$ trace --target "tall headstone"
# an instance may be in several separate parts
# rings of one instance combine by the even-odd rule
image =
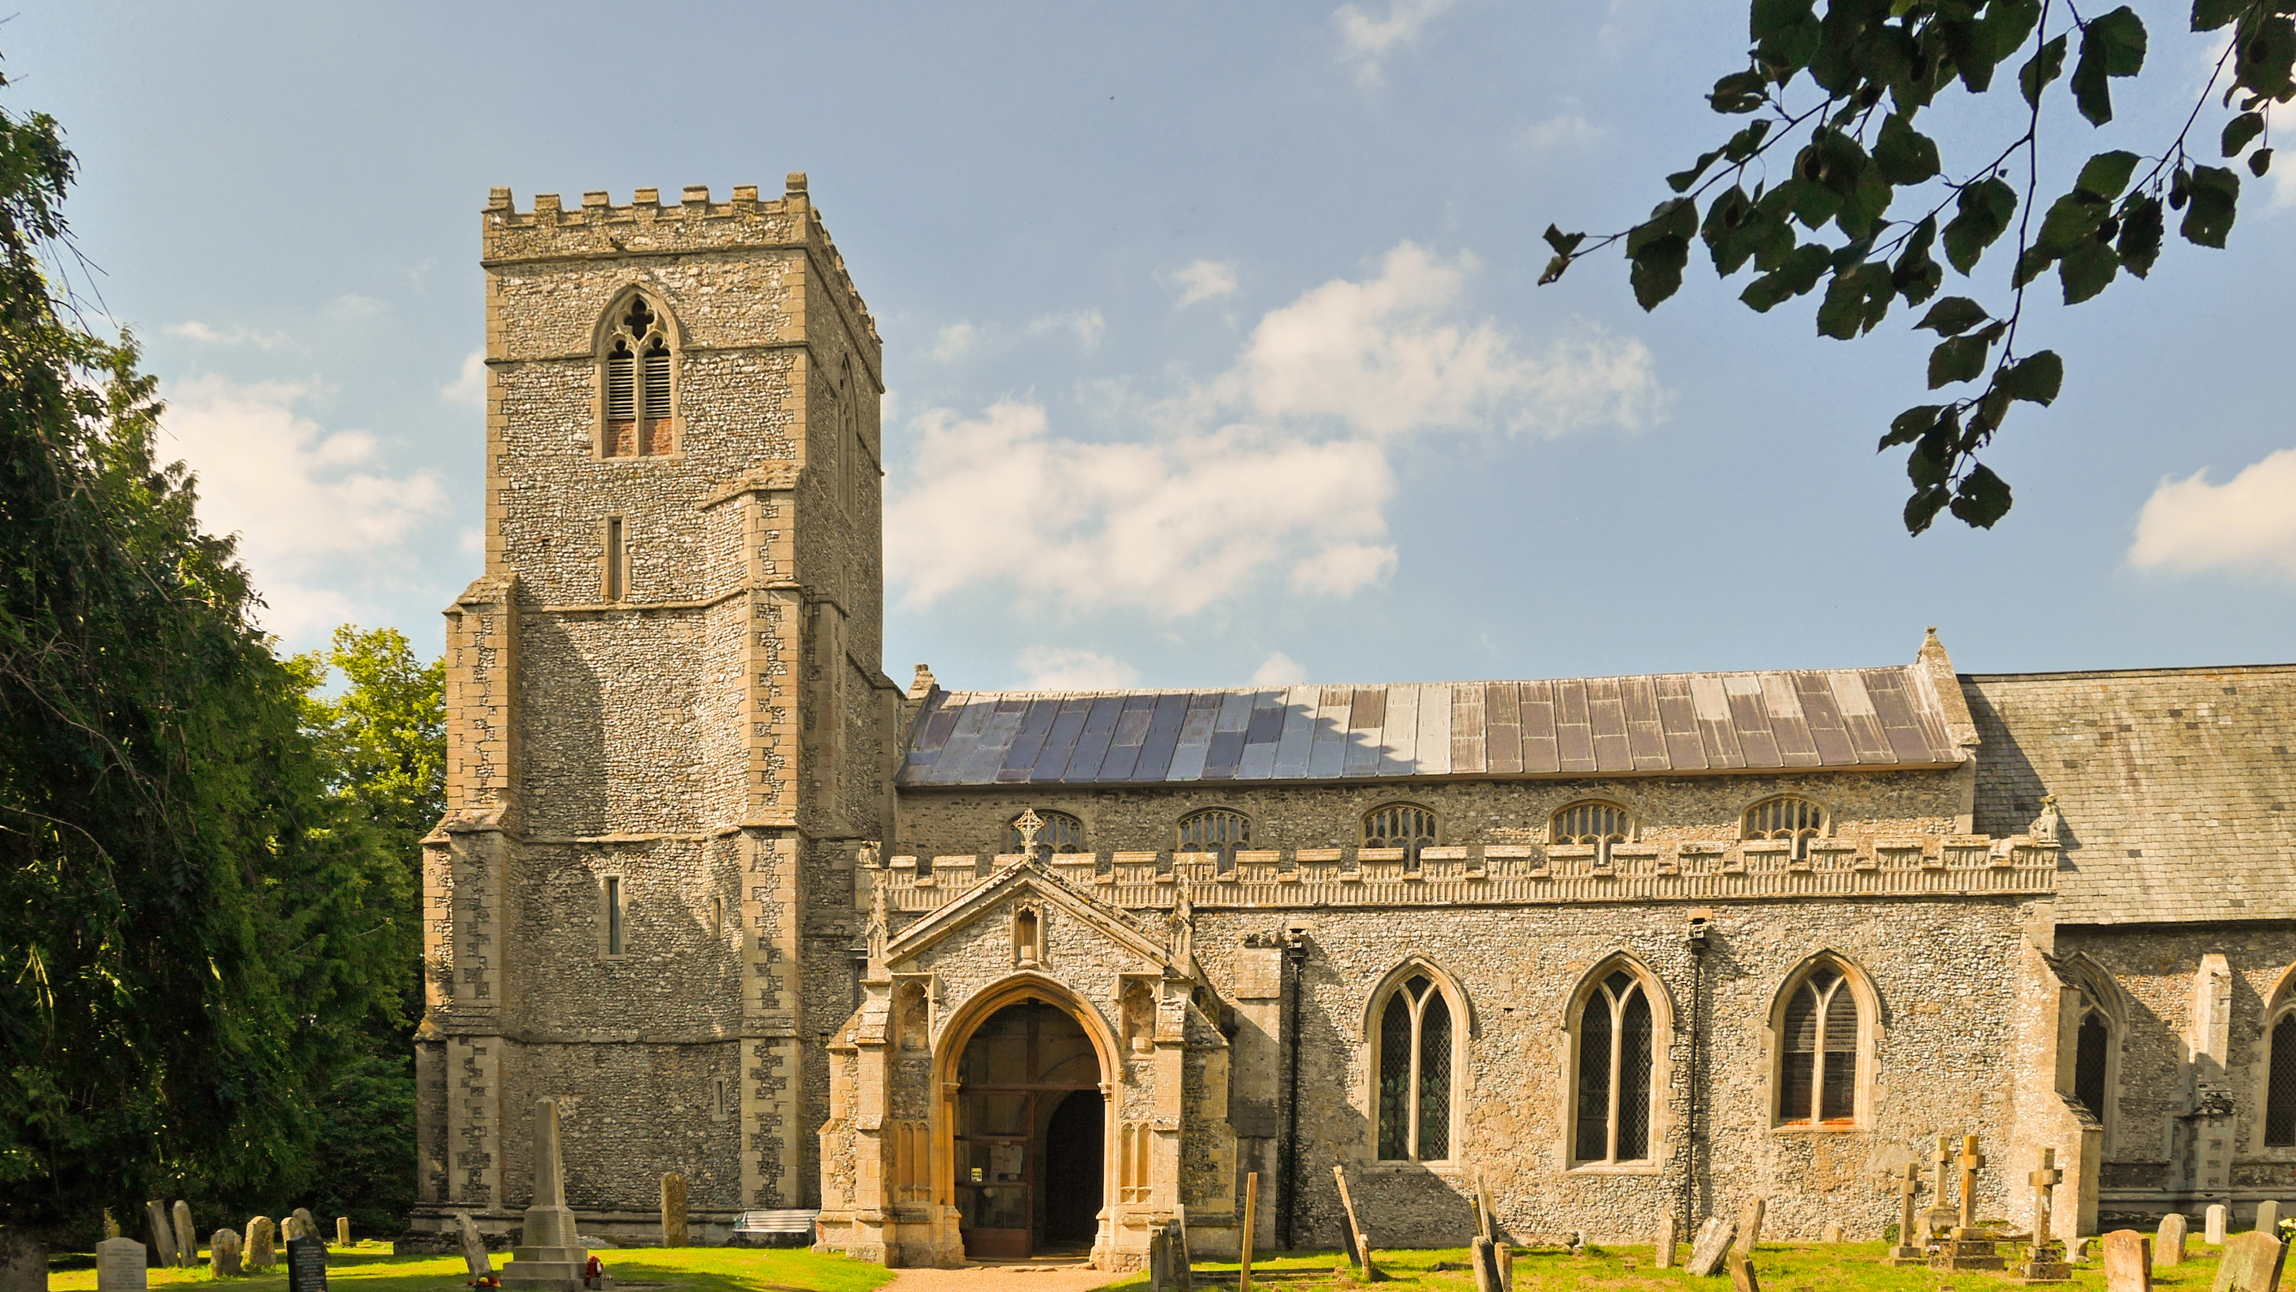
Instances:
[[[2206,1208],[2204,1215],[2204,1241],[2212,1245],[2222,1246],[2226,1240],[2227,1222],[2227,1208],[2222,1204],[2212,1204]]]
[[[1920,1189],[1920,1167],[1909,1161],[1903,1167],[1896,1180],[1899,1196],[1898,1242],[1884,1259],[1884,1264],[1899,1266],[1927,1263],[1925,1235],[1918,1226],[1916,1202]]]
[[[96,1244],[98,1292],[146,1292],[148,1285],[146,1245],[130,1239],[114,1236]]]
[[[1744,1252],[1734,1248],[1726,1256],[1726,1266],[1731,1282],[1733,1292],[1760,1292],[1760,1287],[1750,1257]]]
[[[1151,1230],[1148,1261],[1150,1292],[1171,1292],[1172,1286],[1171,1271],[1171,1234],[1168,1226],[1158,1225]]]
[[[210,1270],[212,1278],[236,1277],[243,1274],[241,1237],[237,1232],[228,1228],[220,1228],[212,1234],[209,1242],[210,1256]]]
[[[2151,1270],[2149,1240],[2138,1231],[2125,1229],[2110,1232],[2102,1237],[2102,1258],[2107,1292],[2151,1292]]]
[[[2281,1216],[2281,1204],[2276,1200],[2266,1200],[2258,1204],[2254,1229],[2260,1232],[2278,1239]]]
[[[2053,1236],[2053,1193],[2063,1174],[2055,1165],[2055,1150],[2045,1146],[2041,1151],[2040,1165],[2027,1178],[2033,1190],[2033,1235],[2026,1262],[2019,1270],[2022,1283],[2064,1282],[2072,1276],[2065,1258],[2063,1244]]]
[[[176,1248],[172,1225],[166,1204],[163,1200],[154,1199],[147,1202],[146,1223],[150,1255],[156,1257],[158,1264],[171,1267],[177,1264]]]
[[[533,1203],[524,1212],[523,1242],[512,1250],[512,1259],[499,1274],[504,1289],[533,1289],[537,1292],[581,1292],[588,1253],[578,1236],[574,1215],[566,1204],[557,1106],[552,1098],[536,1100],[533,1127]]]
[[[1931,1262],[1932,1268],[1946,1271],[2001,1270],[2007,1266],[1994,1238],[1976,1226],[1975,1209],[1978,1174],[1989,1161],[1979,1150],[1977,1135],[1963,1136],[1957,1161],[1962,1171],[1958,1222]]]
[[[1766,1197],[1756,1197],[1748,1202],[1741,1212],[1733,1249],[1750,1257],[1756,1249],[1766,1209]]]
[[[1501,1281],[1494,1244],[1491,1238],[1478,1233],[1470,1240],[1469,1257],[1476,1292],[1501,1292]]]
[[[661,1181],[661,1222],[663,1247],[677,1248],[689,1246],[688,1207],[688,1193],[686,1181],[680,1173],[663,1174]]]
[[[327,1292],[327,1250],[325,1244],[315,1236],[305,1237],[291,1237],[286,1244],[286,1260],[288,1275],[287,1292]]]
[[[308,1208],[296,1207],[290,1213],[292,1223],[287,1236],[291,1239],[299,1237],[318,1241],[321,1237],[317,1222],[312,1212]]]
[[[1671,1268],[1674,1264],[1678,1242],[1675,1214],[1669,1210],[1660,1217],[1654,1241],[1653,1268]]]
[[[1721,1268],[1725,1256],[1729,1253],[1736,1228],[1735,1223],[1721,1216],[1710,1216],[1701,1226],[1693,1242],[1690,1258],[1684,1267],[1686,1274],[1696,1277],[1711,1277]]]
[[[475,1278],[484,1278],[494,1274],[484,1239],[468,1212],[457,1212],[455,1217],[466,1265],[466,1271]]]
[[[2250,1232],[2232,1236],[2226,1244],[2211,1292],[2277,1292],[2285,1256],[2285,1245],[2276,1238],[2262,1232]]]
[[[177,1252],[177,1266],[187,1269],[198,1262],[198,1243],[187,1201],[179,1200],[174,1204],[172,1223]]]
[[[2167,1267],[2181,1264],[2184,1259],[2184,1250],[2187,1233],[2187,1220],[2182,1213],[2169,1213],[2159,1222],[2153,1252],[2154,1266]]]
[[[254,1269],[268,1269],[276,1264],[277,1226],[268,1216],[257,1216],[250,1219],[245,1230],[245,1243],[244,1260],[247,1266]]]
[[[350,1219],[346,1216],[338,1216],[335,1223],[336,1243],[338,1247],[349,1247],[352,1241],[350,1231]]]
[[[1933,1178],[1932,1185],[1932,1205],[1924,1214],[1924,1242],[1944,1236],[1942,1232],[1950,1229],[1954,1221],[1954,1214],[1947,1202],[1949,1194],[1949,1174],[1954,1155],[1951,1136],[1937,1135],[1931,1161]]]

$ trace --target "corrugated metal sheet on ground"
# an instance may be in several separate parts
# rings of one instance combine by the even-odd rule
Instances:
[[[1554,680],[1146,692],[1050,693],[938,692],[916,723],[899,782],[906,787],[1386,779],[1422,776],[1525,777],[1942,766],[1958,761],[1939,705],[1911,666],[1859,670],[1661,675]]]

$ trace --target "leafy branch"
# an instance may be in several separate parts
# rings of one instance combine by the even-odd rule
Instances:
[[[1636,300],[1649,311],[1678,291],[1694,239],[1704,244],[1720,278],[1755,271],[1739,299],[1759,313],[1825,286],[1815,313],[1819,335],[1847,341],[1871,332],[1898,302],[1920,307],[1942,290],[1945,263],[1966,279],[2014,226],[2007,311],[1995,313],[1970,295],[1943,296],[1912,326],[1938,334],[1926,368],[1929,390],[1952,389],[1946,402],[1911,407],[1893,419],[1877,448],[1906,447],[1910,492],[1903,523],[1919,535],[1946,509],[1970,526],[1992,527],[2012,506],[2010,485],[1980,460],[2016,402],[2050,405],[2062,391],[2065,365],[2053,349],[2022,354],[2017,343],[2029,286],[2053,268],[2067,306],[2095,299],[2123,270],[2147,278],[2163,250],[2168,210],[2183,211],[2177,233],[2198,247],[2223,248],[2237,213],[2240,179],[2229,167],[2201,164],[2186,150],[2190,134],[2230,71],[2221,106],[2240,105],[2218,140],[2223,159],[2245,157],[2253,177],[2269,171],[2271,109],[2296,97],[2296,0],[2194,0],[2192,31],[2232,30],[2210,80],[2174,137],[2151,160],[2120,149],[2093,154],[2038,219],[2041,140],[2054,86],[2093,128],[2113,120],[2112,82],[2142,73],[2149,33],[2129,6],[2084,19],[2071,0],[1830,0],[1822,17],[1811,0],[1750,0],[1748,67],[1717,80],[1707,102],[1720,115],[1764,114],[1666,180],[1674,193],[1639,224],[1593,239],[1549,225],[1545,237],[1555,253],[1539,282],[1552,283],[1585,256],[1622,243]],[[1915,127],[1918,114],[1957,83],[1970,95],[1989,93],[1998,69],[2023,50],[2015,81],[2028,109],[2024,129],[1981,165],[1948,175],[1938,142]],[[1927,212],[1909,219],[1888,218],[1901,189],[1938,189]],[[1788,177],[1771,184],[1768,157],[1795,143]],[[1802,238],[1831,227],[1841,240]],[[2022,160],[2022,192],[2007,178]]]

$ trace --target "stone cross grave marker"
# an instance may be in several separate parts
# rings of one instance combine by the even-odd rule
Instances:
[[[2210,1204],[2204,1214],[2204,1241],[2212,1245],[2222,1246],[2226,1240],[2227,1222],[2227,1208],[2222,1204]]]
[[[2124,1229],[2110,1232],[2102,1238],[2102,1256],[2107,1292],[2151,1292],[2151,1268],[2149,1242],[2139,1231]]]
[[[2155,1267],[2168,1267],[2183,1263],[2188,1221],[2182,1213],[2168,1213],[2159,1221],[2153,1253]]]
[[[2226,1244],[2211,1292],[2277,1292],[2285,1255],[2285,1245],[2276,1238],[2260,1231],[2233,1235]]]
[[[1955,1238],[1976,1238],[1981,1236],[1975,1224],[1976,1189],[1979,1172],[1989,1161],[1978,1149],[1978,1137],[1974,1135],[1963,1136],[1962,1147],[1958,1159],[1961,1176],[1961,1191],[1959,1201],[1959,1215]]]
[[[288,1277],[288,1292],[327,1292],[327,1252],[325,1244],[316,1237],[293,1237],[286,1244],[286,1258]]]
[[[2052,1198],[2054,1186],[2062,1179],[2062,1172],[2055,1167],[2054,1148],[2044,1147],[2041,1151],[2040,1166],[2026,1177],[2034,1190],[2033,1205],[2033,1235],[2027,1262],[2019,1271],[2023,1282],[2030,1283],[2066,1281],[2070,1278],[2070,1270],[2063,1257],[2063,1244],[2053,1237]]]
[[[672,1172],[661,1177],[661,1217],[662,1243],[664,1247],[687,1247],[690,1243],[688,1220],[688,1190],[683,1174]]]
[[[237,1232],[228,1228],[221,1228],[213,1232],[210,1239],[210,1262],[211,1278],[237,1277],[243,1273],[241,1237]]]
[[[198,1243],[187,1201],[179,1200],[174,1203],[172,1223],[179,1267],[189,1268],[198,1262]]]
[[[1678,1239],[1676,1228],[1676,1219],[1671,1209],[1661,1214],[1654,1239],[1653,1267],[1663,1269],[1673,1267]]]
[[[1726,1268],[1731,1281],[1732,1292],[1760,1292],[1760,1286],[1749,1256],[1744,1252],[1733,1248],[1726,1256]]]
[[[177,1262],[173,1232],[166,1205],[163,1200],[154,1199],[147,1202],[146,1226],[150,1239],[149,1252],[155,1256],[161,1265],[173,1267]]]
[[[2279,1235],[2279,1224],[2281,1217],[2281,1204],[2276,1200],[2266,1200],[2258,1204],[2254,1229],[2278,1239]]]
[[[147,1292],[148,1276],[146,1271],[147,1249],[144,1244],[122,1237],[112,1237],[96,1244],[98,1292]]]
[[[1766,1210],[1766,1198],[1758,1197],[1751,1200],[1742,1210],[1733,1249],[1750,1257],[1755,1251]]]
[[[1883,1262],[1889,1265],[1909,1265],[1926,1263],[1926,1253],[1916,1214],[1916,1202],[1921,1186],[1921,1171],[1916,1163],[1906,1162],[1897,1179],[1899,1198],[1899,1227],[1898,1242]]]
[[[245,1231],[243,1260],[247,1266],[254,1269],[268,1269],[276,1263],[276,1227],[270,1217],[256,1216],[248,1221]]]
[[[1949,1192],[1949,1172],[1953,1156],[1951,1136],[1940,1134],[1936,1138],[1932,1159],[1932,1204],[1925,1214],[1923,1239],[1938,1236],[1953,1225],[1953,1213],[1947,1203]]]
[[[456,1212],[455,1218],[466,1266],[466,1272],[476,1278],[483,1278],[494,1274],[484,1239],[468,1212]]]
[[[1730,1250],[1736,1227],[1733,1222],[1717,1214],[1708,1218],[1701,1226],[1693,1242],[1690,1257],[1684,1268],[1687,1274],[1697,1277],[1710,1277],[1720,1269],[1724,1258]]]

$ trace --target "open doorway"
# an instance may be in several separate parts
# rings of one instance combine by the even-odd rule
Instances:
[[[1094,1046],[1074,1016],[1042,1000],[1030,999],[1000,1009],[981,1024],[961,1052],[954,1132],[957,1201],[966,1254],[974,1258],[1024,1259],[1048,1247],[1091,1246],[1102,1204],[1102,1106],[1100,1061]]]

